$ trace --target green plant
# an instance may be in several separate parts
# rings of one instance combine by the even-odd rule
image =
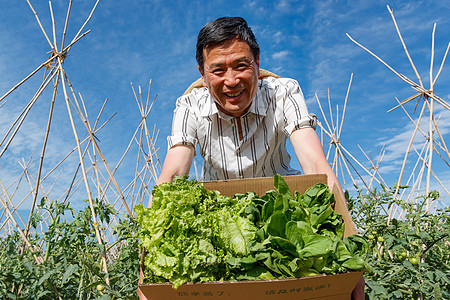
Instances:
[[[426,210],[426,203],[436,201],[440,195],[434,191],[426,197],[419,197],[415,203],[406,203],[399,200],[394,200],[390,191],[384,188],[380,191],[375,190],[356,199],[348,199],[349,207],[356,225],[369,240],[370,247],[368,259],[373,268],[373,272],[365,274],[366,288],[366,294],[369,299],[450,299],[450,245],[449,241],[450,225],[450,208],[437,209],[433,214]],[[388,212],[392,205],[396,205],[402,213],[402,218],[393,218],[388,222]]]
[[[95,236],[89,207],[75,213],[68,203],[60,203],[42,199],[31,219],[31,223],[34,229],[28,239],[31,245],[23,251],[23,241],[17,231],[0,239],[0,299],[92,299],[138,299],[137,292],[139,270],[139,257],[136,221],[127,215],[120,217],[112,233],[112,241],[104,246],[99,245]],[[369,248],[366,259],[374,270],[365,274],[367,299],[450,299],[450,269],[449,265],[450,253],[449,229],[450,208],[438,209],[432,213],[428,212],[425,203],[437,200],[439,196],[435,191],[426,197],[419,197],[415,203],[404,203],[398,200],[394,200],[389,190],[382,187],[365,195],[360,191],[359,197],[347,199],[354,222],[363,236],[367,237]],[[107,205],[100,201],[94,199],[94,205],[101,227],[107,227],[116,212],[111,205]],[[388,226],[388,212],[392,205],[397,205],[402,212],[401,218],[391,219]],[[108,256],[108,274],[102,272],[100,254],[104,249]],[[253,221],[258,220],[258,213],[250,208],[243,213]],[[39,257],[42,261],[37,263],[35,257]],[[48,224],[41,229],[41,224]]]
[[[136,222],[127,216],[123,216],[114,230],[116,241],[110,245],[106,245],[109,256],[108,274],[103,273],[101,266],[100,254],[105,246],[98,243],[95,236],[89,208],[84,209],[77,214],[70,208],[69,203],[47,202],[42,199],[32,219],[34,229],[41,223],[43,214],[48,216],[48,225],[41,234],[37,234],[38,230],[33,231],[34,235],[28,237],[31,246],[22,251],[22,240],[17,232],[0,240],[0,298],[13,299],[87,299],[101,298],[106,299],[137,299],[137,284],[139,273],[138,265],[139,259],[137,240],[135,238]],[[117,213],[113,207],[95,199],[95,210],[102,224],[107,225],[110,221],[111,216]],[[107,275],[109,279],[109,286],[106,282]],[[42,258],[36,262],[36,257]],[[117,258],[113,259],[113,252]],[[102,285],[103,289],[97,287]]]

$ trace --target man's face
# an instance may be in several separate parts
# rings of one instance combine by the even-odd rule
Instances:
[[[259,69],[259,57],[255,58],[248,44],[236,38],[229,43],[227,43],[213,47],[208,47],[203,50],[204,66],[204,70],[199,69],[202,75],[203,85],[208,88],[219,110],[228,115],[238,117],[246,113],[256,93],[258,85]]]

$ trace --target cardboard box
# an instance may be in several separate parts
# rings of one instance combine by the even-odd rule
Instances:
[[[336,275],[322,275],[298,278],[281,279],[264,281],[236,281],[195,283],[185,284],[175,290],[170,283],[156,284],[139,284],[139,294],[141,299],[158,300],[177,299],[181,300],[204,299],[252,300],[289,299],[316,299],[327,300],[350,299],[351,293],[364,272],[350,272]],[[220,191],[222,195],[232,196],[237,193],[254,192],[260,196],[273,189],[273,178],[258,178],[205,182],[204,185],[207,189]],[[292,191],[303,193],[310,187],[317,183],[327,183],[326,175],[318,175],[307,175],[287,176],[283,177]],[[347,208],[345,201],[340,195],[335,186],[333,192],[336,201],[334,210],[343,216],[345,227],[344,238],[357,232]]]

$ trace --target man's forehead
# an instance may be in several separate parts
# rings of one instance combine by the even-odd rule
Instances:
[[[228,57],[226,58],[231,58],[235,62],[252,62],[254,59],[253,54],[250,47],[247,43],[242,41],[237,47],[235,43],[222,44],[218,45],[205,47],[203,50],[203,57],[207,60],[219,61],[223,58]]]
[[[251,64],[253,61],[252,57],[244,56],[243,57],[239,57],[230,61],[233,63],[239,63],[243,62],[246,63]],[[226,64],[228,63],[224,60],[221,60],[219,56],[218,58],[212,61],[208,64],[210,66],[208,67],[221,66]]]

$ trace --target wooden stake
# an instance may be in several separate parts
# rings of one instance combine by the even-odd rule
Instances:
[[[42,148],[41,152],[40,163],[39,161],[38,173],[36,181],[36,185],[32,203],[30,210],[29,218],[27,224],[25,232],[25,236],[29,235],[28,234],[31,223],[31,218],[34,211],[34,206],[35,208],[39,187],[40,183],[40,179],[42,170],[46,147],[50,130],[50,127],[52,119],[55,100],[57,92],[57,87],[59,80],[59,76],[58,74],[54,87],[52,99],[50,107],[50,110],[48,119],[46,131]]]
[[[397,32],[403,46],[403,48],[409,60],[414,71],[419,82],[421,87],[423,87],[423,86],[420,75],[419,74],[410,56],[408,51],[401,34],[395,19],[393,12],[390,8],[388,4],[387,6],[388,10],[392,18]]]
[[[45,31],[36,12],[31,4],[29,0],[27,0],[27,2],[33,13],[34,14],[37,21],[46,39],[49,44],[50,48],[54,49],[55,51],[56,49],[53,48],[53,45],[48,37],[48,36]]]
[[[72,2],[72,0],[69,1],[69,3],[66,18],[64,27],[62,36],[61,49],[61,53],[63,52],[65,40],[67,28],[68,27],[68,23],[71,10]]]
[[[62,65],[62,61],[60,57],[58,57],[59,71],[61,75],[62,80],[61,81],[62,85],[68,113],[74,136],[77,144],[77,148],[79,156],[79,160],[81,165],[82,173],[85,184],[86,189],[88,196],[88,200],[90,207],[92,217],[94,224],[94,228],[97,239],[99,244],[103,245],[100,233],[98,228],[98,224],[95,211],[92,200],[92,196],[86,175],[86,171],[81,151],[81,147],[77,132],[70,107],[68,94],[66,89],[64,77],[65,78],[64,71]],[[106,274],[106,283],[109,285],[108,269],[107,268],[106,253],[102,250],[101,254],[103,266],[103,270]]]

